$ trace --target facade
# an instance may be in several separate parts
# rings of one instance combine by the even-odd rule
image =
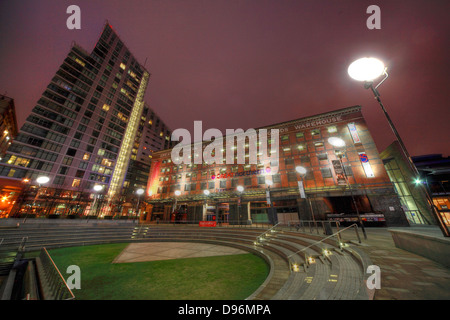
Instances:
[[[383,161],[387,172],[392,182],[400,200],[403,209],[407,217],[411,224],[434,224],[434,219],[423,189],[416,183],[417,178],[413,173],[405,156],[401,149],[400,144],[396,141],[393,143],[380,153],[380,156]]]
[[[159,116],[146,103],[141,117],[138,131],[136,135],[135,145],[133,149],[133,154],[130,161],[122,191],[122,198],[120,202],[122,206],[121,213],[131,214],[135,214],[138,197],[135,192],[140,189],[146,189],[149,176],[152,157],[154,152],[170,148],[172,146],[170,138],[171,136],[171,131]]]
[[[1,94],[0,96],[0,159],[4,157],[7,149],[17,135],[17,124],[14,100]],[[0,177],[0,218],[7,216],[13,204],[14,204],[21,192],[22,186],[21,182],[19,182],[9,179]]]
[[[408,224],[398,198],[390,181],[366,124],[359,106],[355,106],[256,129],[259,134],[264,130],[279,129],[279,159],[267,161],[267,157],[258,152],[258,160],[256,164],[239,164],[222,161],[218,163],[198,163],[190,162],[175,165],[171,149],[154,153],[152,160],[152,167],[147,190],[150,205],[145,220],[176,221],[215,221],[221,223],[269,223],[305,220],[322,220],[333,218],[351,223],[357,220],[355,203],[366,224],[382,222],[390,226],[404,226]],[[327,140],[331,137],[339,137],[345,141],[347,149],[333,147]],[[246,158],[249,158],[252,142],[250,138],[245,145]],[[301,175],[295,170],[298,165],[306,168],[306,175]],[[276,138],[270,138],[268,149],[271,150]],[[203,152],[210,151],[208,143],[203,143]],[[237,191],[237,186],[243,186],[243,192]],[[271,186],[265,181],[272,181]],[[300,188],[300,181],[305,188]],[[191,148],[196,151],[194,143]],[[235,160],[237,154],[232,154]],[[259,140],[256,144],[264,143]],[[194,157],[199,155],[193,152]]]
[[[438,154],[415,156],[411,158],[419,173],[419,177],[415,176],[397,141],[395,141],[382,152],[380,154],[390,178],[394,185],[408,219],[412,223],[433,225],[438,223],[432,213],[425,191],[426,189],[433,200],[434,204],[446,225],[450,227],[450,158]]]
[[[115,207],[121,195],[131,161],[137,161],[139,156],[140,131],[144,109],[144,96],[149,80],[150,74],[134,57],[110,25],[106,23],[99,39],[91,53],[74,44],[63,62],[27,118],[18,135],[0,162],[0,176],[27,183],[23,193],[17,204],[14,213],[41,214],[93,214],[110,215],[121,210]],[[40,176],[46,176],[51,179],[47,183],[40,185],[35,181]],[[97,194],[92,190],[96,184],[104,187]],[[98,198],[96,209],[91,207],[94,197]],[[128,185],[135,183],[128,179]]]
[[[420,174],[420,181],[416,182],[423,184],[428,190],[439,213],[442,217],[447,227],[450,227],[450,157],[443,157],[442,154],[434,154],[430,155],[426,155],[411,157]]]

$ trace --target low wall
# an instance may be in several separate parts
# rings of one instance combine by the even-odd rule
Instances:
[[[450,268],[450,239],[446,238],[442,235],[428,234],[425,232],[410,230],[389,229],[396,247],[416,254],[437,262],[449,268]]]

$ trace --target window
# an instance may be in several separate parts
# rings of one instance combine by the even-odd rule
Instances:
[[[213,182],[209,182],[209,184],[208,188],[210,189],[214,189],[215,185],[215,183]]]
[[[89,160],[90,158],[90,154],[89,153],[85,153],[83,156],[83,160]]]
[[[85,171],[81,170],[77,170],[76,175],[74,175],[78,178],[83,178]]]
[[[329,168],[323,168],[319,169],[321,170],[322,177],[325,178],[332,178],[332,176],[331,169]]]
[[[314,137],[318,136],[319,134],[320,136],[320,129],[315,129],[311,130],[311,135]]]
[[[72,183],[72,187],[78,187],[80,186],[81,180],[79,179],[74,179]]]
[[[60,167],[58,174],[59,172],[59,174],[63,174],[63,175],[67,174],[69,168],[64,166]]]
[[[321,153],[323,154],[318,154],[317,156],[319,160],[328,160],[328,158],[327,153]]]
[[[305,138],[304,137],[304,133],[302,132],[297,132],[296,134],[296,138],[299,139]]]
[[[297,181],[297,177],[296,172],[288,172],[288,180],[289,182],[293,182]]]
[[[285,165],[294,165],[294,159],[292,158],[285,158]]]
[[[64,183],[65,177],[63,176],[56,176],[53,182],[54,185],[63,185]]]
[[[226,180],[221,180],[220,183],[220,188],[226,188]]]
[[[260,185],[265,184],[265,176],[259,176],[258,179],[258,184]]]
[[[252,181],[251,177],[245,177],[244,180],[244,185],[247,186],[251,185],[252,183]]]
[[[329,126],[328,129],[329,134],[330,133],[334,133],[337,132],[337,127],[335,126]]]
[[[272,182],[275,183],[281,183],[281,179],[280,174],[275,174],[273,175],[272,176]]]
[[[75,156],[77,150],[75,149],[69,148],[66,153],[66,155],[73,157]]]

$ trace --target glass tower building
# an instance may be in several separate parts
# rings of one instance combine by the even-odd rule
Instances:
[[[73,44],[67,56],[48,85],[20,130],[18,135],[0,162],[0,176],[23,180],[28,184],[19,200],[15,212],[47,214],[94,214],[92,210],[97,209],[96,214],[109,215],[114,212],[112,202],[121,195],[131,162],[137,161],[142,129],[146,119],[144,97],[150,75],[148,71],[136,60],[110,25],[106,23],[99,39],[91,53],[87,52],[77,44]],[[96,195],[103,200],[102,208],[89,208],[90,204]],[[51,179],[44,185],[38,185],[35,180],[40,176],[46,176]],[[95,194],[92,188],[96,185],[103,187]],[[133,183],[128,180],[126,187]]]

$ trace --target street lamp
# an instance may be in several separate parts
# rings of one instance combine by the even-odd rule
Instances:
[[[86,222],[90,221],[89,220],[90,213],[94,210],[95,205],[99,196],[98,194],[102,189],[103,191],[103,186],[101,185],[94,185],[93,190],[95,191],[93,205],[92,203],[91,209],[87,218]]]
[[[328,142],[332,145],[337,148],[340,148],[338,155],[338,156],[342,169],[347,186],[350,191],[351,197],[357,214],[358,220],[361,226],[363,234],[365,239],[367,239],[367,237],[363,223],[361,219],[359,211],[353,194],[352,188],[349,182],[344,166],[342,162],[342,153],[340,152],[346,153],[346,145],[344,140],[340,138],[336,137],[329,137]]]
[[[305,167],[301,166],[296,166],[295,171],[300,174],[301,180],[302,181],[298,181],[299,187],[300,196],[306,200],[309,206],[314,225],[315,223],[315,219],[314,212],[312,206],[311,201],[309,197],[307,197],[303,184],[303,181],[305,176],[307,172],[307,170]]]
[[[173,206],[172,213],[175,211],[177,203],[177,197],[181,195],[181,191],[180,190],[176,190],[174,193],[175,197],[175,201]]]
[[[241,204],[242,192],[244,191],[244,187],[239,185],[240,186],[236,186],[238,187],[236,188],[239,193],[238,206],[238,225],[240,225],[240,210]]]
[[[270,214],[272,222],[272,225],[275,225],[276,222],[274,208],[273,203],[271,200],[271,192],[270,188],[273,184],[273,181],[266,178],[265,183],[267,186],[266,195],[268,204],[270,204],[270,210],[271,214]]]
[[[137,206],[135,212],[135,216],[136,218],[139,214],[140,209],[139,208],[140,196],[145,192],[144,189],[140,188],[136,190],[136,193],[138,196]]]
[[[420,175],[405,146],[400,136],[380,99],[380,95],[377,89],[388,77],[387,68],[380,60],[373,58],[363,58],[355,61],[349,66],[348,71],[349,76],[358,81],[364,81],[364,87],[367,89],[371,89],[385,116],[412,170],[416,177],[419,177]],[[450,232],[440,214],[437,210],[429,193],[426,187],[421,184],[429,205],[442,232],[445,237],[450,237]],[[372,82],[384,74],[384,78],[374,87]]]

